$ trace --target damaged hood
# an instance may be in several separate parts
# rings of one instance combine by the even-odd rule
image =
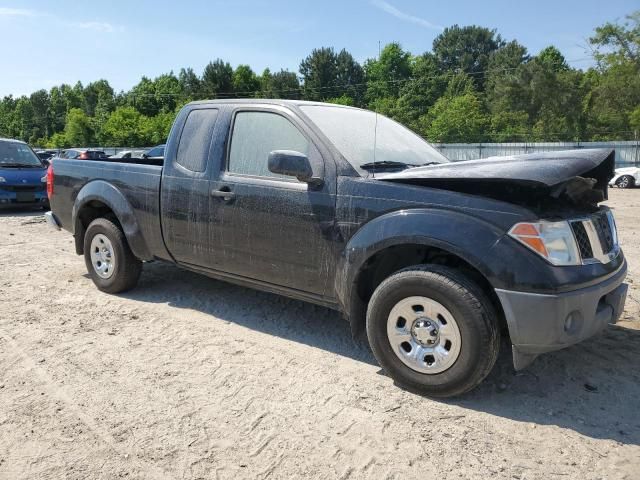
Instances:
[[[379,180],[414,184],[470,193],[475,193],[498,198],[517,189],[524,193],[556,198],[564,197],[576,204],[595,204],[607,198],[607,183],[614,176],[615,164],[615,152],[611,149],[582,149],[487,158],[478,160],[464,161],[412,168],[399,172],[384,174],[376,173],[375,178]]]

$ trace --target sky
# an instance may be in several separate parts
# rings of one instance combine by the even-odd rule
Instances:
[[[144,75],[151,78],[173,70],[177,74],[181,67],[192,67],[199,75],[207,63],[219,57],[233,65],[248,64],[258,73],[268,66],[273,72],[282,68],[297,72],[300,62],[314,48],[330,46],[338,50],[346,48],[359,62],[377,56],[378,45],[396,41],[415,55],[431,49],[433,40],[445,26],[474,24],[495,29],[507,40],[518,39],[533,55],[550,44],[557,46],[574,67],[586,68],[592,65],[586,41],[596,27],[608,21],[624,20],[624,16],[640,8],[639,0],[539,0],[523,2],[515,0],[314,0],[189,0],[175,1],[155,0],[84,2],[67,0],[47,1],[0,1],[0,96],[28,94],[36,90],[64,83],[89,82],[105,77],[117,91],[130,89]]]

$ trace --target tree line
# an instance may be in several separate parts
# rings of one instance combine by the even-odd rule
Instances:
[[[597,28],[588,41],[596,65],[586,70],[572,67],[557,48],[550,46],[533,56],[516,40],[506,41],[497,31],[478,26],[450,26],[434,39],[431,50],[415,56],[397,43],[386,44],[378,56],[361,64],[345,49],[338,52],[331,48],[316,48],[300,63],[299,74],[284,70],[257,74],[247,65],[232,66],[220,59],[210,62],[200,76],[191,68],[182,68],[177,76],[172,72],[153,79],[144,77],[129,91],[115,92],[106,79],[72,86],[65,84],[17,98],[6,96],[0,101],[0,137],[20,138],[34,145],[51,147],[86,146],[146,146],[165,142],[177,111],[187,102],[202,99],[248,97],[317,100],[367,108],[394,118],[433,142],[589,141],[600,140],[627,140],[637,138],[640,127],[640,10],[617,23],[607,23]]]

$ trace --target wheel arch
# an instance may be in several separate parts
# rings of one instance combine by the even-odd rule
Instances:
[[[504,233],[495,227],[468,215],[452,212],[414,210],[407,212],[397,213],[388,219],[380,217],[366,225],[352,237],[345,250],[342,263],[336,278],[336,292],[344,313],[351,325],[352,334],[359,335],[365,327],[367,303],[378,285],[390,275],[412,265],[437,264],[459,269],[478,285],[498,313],[501,326],[507,327],[502,308],[490,279],[496,275],[491,267],[483,261]],[[446,229],[437,227],[446,224]]]
[[[151,256],[132,207],[122,192],[110,183],[100,180],[96,180],[86,184],[77,195],[72,211],[72,221],[76,252],[78,254],[84,254],[84,237],[89,224],[97,218],[108,218],[114,221],[123,232],[131,250],[136,257],[143,260],[150,260]]]

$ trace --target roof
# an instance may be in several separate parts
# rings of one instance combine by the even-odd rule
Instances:
[[[26,146],[26,142],[16,139],[4,138],[0,137],[0,141],[7,142],[22,144],[25,144]]]
[[[331,103],[311,101],[299,100],[273,99],[247,98],[232,98],[228,99],[200,100],[198,101],[190,102],[189,105],[218,104],[263,104],[287,106],[323,106],[361,110],[360,108]]]

